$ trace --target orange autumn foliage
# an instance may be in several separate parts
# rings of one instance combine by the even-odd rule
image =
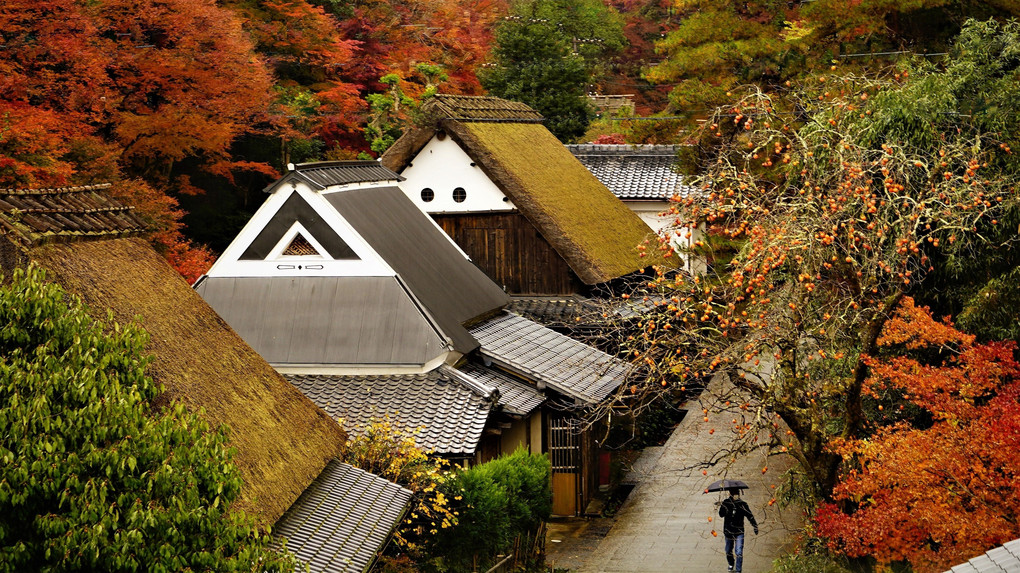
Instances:
[[[110,189],[110,195],[135,208],[135,212],[144,218],[152,231],[148,238],[153,247],[163,255],[169,264],[191,284],[210,268],[215,259],[213,253],[206,247],[193,243],[182,234],[184,226],[181,220],[184,214],[179,208],[177,200],[157,190],[141,180],[115,182]]]
[[[67,184],[73,170],[71,165],[60,158],[69,152],[69,140],[74,134],[58,114],[17,102],[2,101],[0,105],[0,188],[63,186]]]
[[[1020,367],[1014,357],[1016,342],[974,344],[974,338],[932,318],[926,309],[917,307],[906,298],[879,338],[879,345],[892,356],[867,359],[871,371],[866,388],[872,394],[900,392],[904,400],[921,409],[921,415],[880,428],[870,439],[838,440],[832,446],[845,461],[842,476],[833,493],[834,502],[820,505],[815,520],[818,534],[828,540],[830,549],[852,557],[872,556],[882,566],[906,560],[917,571],[941,571],[1020,535]]]

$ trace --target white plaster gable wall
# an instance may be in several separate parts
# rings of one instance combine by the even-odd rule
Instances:
[[[668,214],[669,205],[668,201],[650,201],[628,200],[623,202],[653,230],[661,236],[668,232],[670,243],[677,251],[674,256],[679,256],[682,263],[681,268],[693,273],[702,273],[707,269],[703,261],[695,260],[684,251],[702,236],[702,230],[688,227],[673,228],[675,218]]]
[[[400,174],[406,179],[399,185],[417,207],[428,213],[504,212],[514,210],[515,206],[474,162],[465,151],[450,137],[433,137]],[[464,190],[465,200],[461,202],[454,201],[454,192],[458,187]],[[432,201],[423,201],[422,192],[426,188],[432,190],[434,197]]]
[[[211,277],[331,276],[395,276],[395,272],[322,196],[302,181],[282,185],[272,193],[208,271],[207,275]],[[266,260],[240,260],[241,256],[293,193],[298,194],[346,243],[360,259],[354,260],[333,260],[315,239],[300,223],[294,223],[275,246]],[[325,256],[286,256],[281,254],[299,232]],[[336,188],[338,193],[351,188],[363,188],[365,184]]]

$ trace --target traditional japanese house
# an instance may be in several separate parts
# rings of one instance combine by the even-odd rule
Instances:
[[[120,324],[137,318],[151,337],[146,351],[155,355],[147,373],[166,389],[159,402],[179,401],[191,409],[200,410],[211,426],[229,425],[231,445],[238,451],[234,458],[244,481],[236,508],[245,511],[265,527],[277,522],[286,512],[302,514],[307,503],[302,495],[310,490],[343,488],[344,495],[314,502],[318,511],[331,512],[331,524],[343,523],[347,538],[328,537],[332,550],[349,556],[359,567],[334,568],[330,571],[362,571],[369,567],[400,518],[409,496],[391,483],[369,500],[365,482],[350,484],[336,468],[344,466],[335,460],[347,436],[332,418],[290,384],[232,330],[145,240],[146,223],[129,208],[112,197],[107,185],[36,190],[0,190],[0,268],[6,276],[15,268],[34,263],[46,270],[47,278],[85,301],[96,315],[104,319],[108,308]],[[367,529],[360,521],[337,517],[337,511],[352,498],[364,501],[363,511],[387,508]],[[323,527],[314,517],[308,524]]]
[[[474,459],[496,395],[495,390],[459,374],[450,366],[479,347],[465,327],[499,311],[508,301],[507,295],[466,259],[450,240],[409,202],[396,185],[399,176],[372,161],[300,164],[268,188],[268,199],[195,288],[274,367],[357,436],[371,419],[389,417],[408,430],[424,429],[419,444],[454,459]]]
[[[480,268],[513,295],[561,295],[587,292],[591,286],[644,270],[660,260],[652,230],[625,206],[542,125],[542,116],[525,104],[492,97],[437,95],[423,106],[426,122],[402,136],[382,157],[382,164],[406,178],[401,187],[415,204],[430,215]]]
[[[480,341],[480,363],[465,370],[498,385],[498,377],[507,383],[517,380],[531,381],[550,396],[545,406],[546,445],[544,451],[548,452],[552,463],[553,513],[559,515],[572,515],[585,512],[588,503],[605,482],[607,467],[600,467],[598,436],[604,436],[604,418],[590,416],[590,411],[604,403],[625,381],[630,372],[630,365],[594,348],[511,312],[506,312],[472,328],[470,333]]]
[[[550,422],[568,411],[572,417],[596,404],[622,383],[626,368],[612,357],[601,355],[619,367],[598,386],[606,392],[571,393],[575,385],[558,383],[558,370],[572,370],[576,381],[597,372],[592,361],[575,360],[586,351],[598,352],[575,341],[555,347],[558,355],[539,345],[525,347],[505,363],[519,365],[515,371],[491,360],[475,330],[506,321],[509,296],[479,270],[436,224],[404,195],[398,175],[374,162],[333,162],[298,165],[268,188],[269,198],[196,288],[220,314],[301,391],[357,435],[374,418],[384,417],[417,433],[419,444],[456,461],[483,461],[523,446],[535,453],[548,451]],[[520,316],[514,328],[530,327],[532,333],[556,334]],[[572,487],[568,493],[559,488],[555,495],[576,500],[594,490]],[[566,509],[576,513],[583,501],[575,501]],[[550,360],[542,365],[539,354]]]

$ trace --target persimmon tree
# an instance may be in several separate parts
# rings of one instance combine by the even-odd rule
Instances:
[[[1015,361],[1016,342],[976,344],[974,338],[955,329],[952,324],[934,321],[928,310],[905,298],[878,338],[879,355],[866,358],[870,371],[863,390],[877,408],[872,409],[878,431],[867,439],[837,440],[833,447],[843,460],[842,476],[833,493],[834,502],[821,504],[815,518],[817,534],[827,540],[830,549],[852,557],[873,557],[881,566],[906,560],[914,571],[941,571],[1020,535],[1020,458],[1020,365]]]
[[[862,399],[869,371],[867,357],[876,354],[882,329],[903,296],[921,287],[937,261],[973,256],[995,233],[1003,213],[1016,206],[1018,177],[1007,119],[1012,113],[1020,60],[1013,56],[1018,24],[969,23],[954,52],[939,68],[926,63],[873,78],[834,73],[814,76],[803,86],[791,86],[782,99],[753,88],[738,95],[734,104],[716,112],[705,125],[699,164],[702,194],[678,202],[674,209],[679,234],[704,223],[710,235],[742,244],[726,267],[698,278],[661,272],[644,293],[653,309],[640,322],[641,333],[628,341],[630,356],[648,365],[650,387],[685,385],[723,371],[755,401],[734,398],[739,433],[753,442],[758,427],[771,429],[769,446],[791,453],[801,464],[819,496],[829,496],[836,482],[841,457],[827,447],[833,437],[856,438],[868,429]],[[712,244],[698,240],[695,249]]]
[[[225,428],[211,428],[202,418],[175,402],[156,411],[151,404],[161,390],[144,371],[150,359],[142,353],[148,336],[137,326],[94,320],[83,303],[47,281],[42,270],[33,266],[26,271],[18,268],[0,289],[0,443],[0,571],[132,571],[145,570],[294,571],[295,561],[269,550],[269,537],[258,530],[251,518],[230,510],[242,487],[242,478],[233,462]]]

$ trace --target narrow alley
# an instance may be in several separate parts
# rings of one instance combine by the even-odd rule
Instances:
[[[719,411],[718,400],[732,399],[733,386],[716,378],[698,399],[688,404],[689,412],[663,447],[646,449],[632,471],[632,479],[638,483],[614,518],[597,518],[572,524],[554,524],[550,529],[547,564],[554,569],[597,573],[726,571],[722,526],[716,503],[724,499],[726,493],[703,493],[708,484],[720,479],[740,479],[750,487],[742,493],[760,525],[760,534],[756,536],[748,524],[745,544],[743,572],[760,573],[769,571],[774,560],[792,547],[802,523],[802,511],[795,507],[780,508],[780,504],[769,505],[776,487],[794,461],[786,456],[767,457],[760,451],[731,458],[712,467],[704,468],[699,465],[731,446],[736,415],[733,411]]]

